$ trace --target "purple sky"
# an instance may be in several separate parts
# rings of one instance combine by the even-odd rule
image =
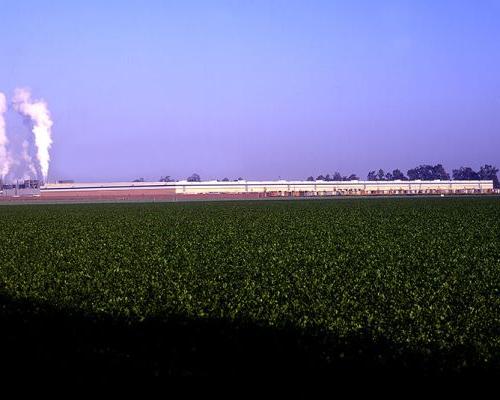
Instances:
[[[182,179],[196,171],[204,178],[293,179],[339,171],[344,174],[357,173],[364,179],[370,169],[410,168],[422,163],[443,163],[448,170],[465,164],[477,169],[484,162],[500,166],[500,1],[212,1],[30,1],[2,2],[0,14],[0,90],[10,95],[16,86],[30,86],[35,97],[43,97],[49,104],[54,119],[51,179],[102,180],[158,179],[163,174]]]

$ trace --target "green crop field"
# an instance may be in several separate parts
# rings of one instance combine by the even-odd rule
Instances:
[[[25,364],[63,369],[77,359],[91,367],[128,369],[145,374],[198,374],[252,372],[322,372],[364,369],[409,370],[431,374],[500,371],[500,198],[440,198],[137,204],[29,205],[0,207],[0,298],[1,348],[20,369]]]

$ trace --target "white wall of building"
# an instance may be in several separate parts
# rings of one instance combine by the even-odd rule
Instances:
[[[184,194],[231,193],[266,193],[270,194],[283,193],[291,193],[316,195],[335,194],[376,194],[419,193],[460,193],[493,192],[493,181],[343,181],[339,182],[333,181],[247,181],[225,182],[212,181],[196,182],[179,181],[177,182],[144,182],[72,183],[48,184],[41,188],[45,192],[113,190],[158,189],[164,188],[175,189],[175,193]]]

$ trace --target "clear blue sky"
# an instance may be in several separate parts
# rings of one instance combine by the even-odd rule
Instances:
[[[155,179],[166,174],[182,179],[196,171],[204,178],[241,177],[252,179],[300,178],[337,171],[346,174],[354,172],[365,178],[369,169],[409,168],[422,163],[442,163],[450,170],[464,164],[476,168],[483,163],[500,164],[500,1],[311,1],[124,1],[0,0],[0,90],[10,95],[16,86],[30,86],[35,96],[47,99],[54,119],[51,177],[87,180]]]

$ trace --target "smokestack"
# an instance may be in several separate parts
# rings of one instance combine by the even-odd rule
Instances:
[[[10,169],[10,164],[11,164],[9,156],[7,152],[7,148],[8,140],[6,133],[6,125],[4,115],[7,110],[7,105],[6,96],[0,91],[0,180],[4,180]]]
[[[42,100],[32,100],[30,91],[26,89],[18,89],[15,90],[13,102],[14,109],[22,115],[29,118],[32,124],[32,131],[34,135],[35,143],[37,150],[37,158],[39,162],[44,182],[47,179],[50,160],[50,155],[49,151],[52,144],[51,129],[53,124],[46,102]]]

